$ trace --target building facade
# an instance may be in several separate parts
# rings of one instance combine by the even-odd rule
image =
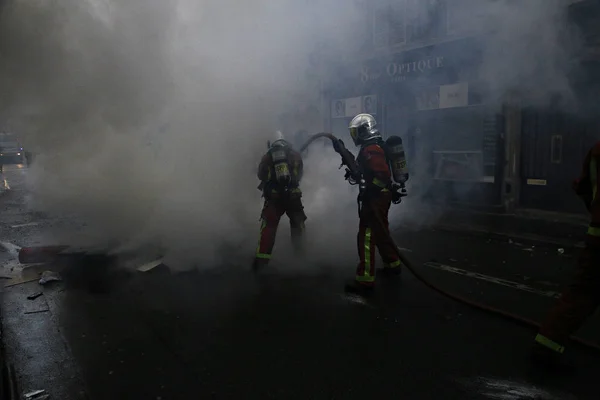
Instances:
[[[495,92],[491,91],[490,75],[481,74],[489,35],[486,29],[486,3],[479,0],[377,0],[370,3],[368,17],[371,28],[362,51],[363,57],[337,75],[338,79],[329,83],[326,94],[330,109],[329,127],[335,134],[348,139],[347,125],[352,117],[361,111],[374,114],[384,135],[399,135],[404,139],[411,175],[411,193],[426,201],[510,212],[518,207],[577,213],[585,211],[569,190],[572,179],[577,176],[586,147],[592,139],[595,126],[589,115],[563,111],[559,101],[543,107],[523,107],[518,91]],[[589,87],[590,76],[578,74],[579,82],[573,82],[574,86]],[[565,7],[583,7],[585,2],[570,5],[565,2]]]

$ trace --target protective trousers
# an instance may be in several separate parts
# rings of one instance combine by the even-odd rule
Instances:
[[[375,248],[377,248],[386,268],[399,268],[401,265],[396,247],[390,235],[388,215],[392,200],[392,195],[390,191],[385,190],[380,192],[369,195],[363,202],[359,215],[359,230],[357,238],[358,251],[360,261],[357,268],[356,274],[356,278],[357,283],[369,286],[374,285],[375,279]]]
[[[535,339],[536,342],[558,353],[564,353],[564,345],[570,335],[575,332],[596,309],[600,303],[600,247],[596,246],[586,245],[578,260],[578,266],[575,278],[572,284],[564,290],[557,302],[550,311],[538,334]]]
[[[292,198],[270,199],[266,200],[263,207],[261,218],[260,237],[255,257],[266,264],[271,258],[277,231],[280,220],[284,213],[288,215],[290,222],[292,240],[295,250],[299,252],[302,250],[302,241],[305,225],[306,216],[304,212],[301,197],[290,197]]]

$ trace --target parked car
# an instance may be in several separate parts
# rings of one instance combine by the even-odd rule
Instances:
[[[22,164],[26,163],[25,151],[24,151],[23,147],[18,139],[15,134],[0,133],[0,164]]]

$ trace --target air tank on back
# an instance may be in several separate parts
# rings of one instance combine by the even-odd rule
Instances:
[[[387,149],[390,167],[394,181],[403,186],[409,178],[409,173],[402,140],[399,136],[392,135],[385,141]]]

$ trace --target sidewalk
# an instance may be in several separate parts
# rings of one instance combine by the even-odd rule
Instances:
[[[404,222],[399,225],[413,229],[421,230],[424,226],[438,230],[488,237],[494,239],[506,241],[510,240],[535,245],[542,245],[568,249],[583,248],[583,242],[588,223],[588,216],[521,209],[515,214],[506,214],[476,211],[454,208],[435,208],[435,206],[429,206],[419,210],[413,210],[416,215],[426,214],[428,222],[424,224],[419,222],[412,223],[410,217],[403,217]]]
[[[511,239],[517,241],[561,247],[566,248],[583,247],[583,242],[588,223],[587,217],[583,215],[566,214],[523,209],[514,214],[485,213],[453,209],[443,211],[443,216],[434,227],[441,230],[462,232],[488,236],[505,240]]]

